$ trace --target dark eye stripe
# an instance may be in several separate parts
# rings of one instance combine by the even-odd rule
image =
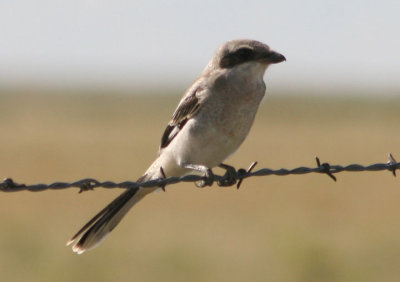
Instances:
[[[253,55],[253,51],[251,49],[247,48],[241,48],[235,52],[234,55],[240,60],[246,60],[251,59]]]
[[[223,57],[220,63],[220,67],[223,68],[230,68],[239,64],[244,63],[250,61],[254,59],[254,53],[252,49],[245,47],[243,47],[233,52],[228,54]]]

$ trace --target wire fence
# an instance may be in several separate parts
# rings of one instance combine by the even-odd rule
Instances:
[[[214,181],[220,186],[231,186],[235,185],[238,189],[244,179],[255,176],[263,176],[276,175],[280,176],[293,175],[300,175],[312,173],[326,174],[336,182],[335,174],[346,171],[349,172],[374,171],[388,171],[392,172],[393,176],[396,176],[396,170],[400,168],[400,164],[394,158],[392,154],[388,155],[389,160],[385,163],[378,163],[365,166],[357,164],[351,164],[346,166],[336,165],[331,165],[328,163],[321,163],[318,157],[315,156],[317,167],[299,167],[292,169],[288,169],[282,168],[277,170],[265,168],[253,171],[258,162],[252,163],[248,169],[242,169],[231,171],[223,175],[202,176],[200,175],[187,175],[180,177],[170,177],[166,178],[162,168],[160,168],[163,178],[142,182],[138,182],[126,181],[118,183],[110,181],[101,182],[95,179],[89,178],[84,179],[69,183],[63,182],[57,182],[50,184],[37,184],[31,185],[19,184],[15,182],[10,178],[4,179],[0,186],[0,191],[7,192],[28,191],[37,192],[52,189],[64,189],[73,187],[80,188],[79,193],[99,187],[108,188],[123,188],[128,189],[138,187],[150,188],[159,187],[165,191],[165,186],[181,182],[197,182],[198,187],[204,187],[204,182],[211,186]]]

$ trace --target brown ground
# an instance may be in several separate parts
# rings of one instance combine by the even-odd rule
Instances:
[[[87,220],[122,191],[101,189],[80,194],[74,189],[61,191],[0,193],[0,270],[2,281],[306,281],[398,281],[400,272],[400,180],[392,177],[389,172],[339,173],[337,184],[324,175],[254,177],[245,181],[240,190],[217,187],[198,189],[192,184],[181,184],[167,188],[167,192],[150,196],[134,208],[108,239],[98,248],[81,256],[72,253],[64,244]],[[178,101],[178,97],[131,96],[125,95],[47,95],[31,93],[24,95],[0,95],[0,178],[11,177],[16,181],[32,184],[76,180],[87,177],[113,181],[136,180],[155,157],[162,132]],[[259,160],[259,168],[293,168],[299,166],[314,166],[314,155],[333,164],[385,162],[388,151],[400,158],[400,100],[381,101],[358,98],[326,99],[303,96],[298,98],[281,98],[275,93],[262,106],[249,138],[229,163],[237,167],[246,167],[254,160]]]

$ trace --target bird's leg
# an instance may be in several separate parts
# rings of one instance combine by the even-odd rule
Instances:
[[[186,164],[182,167],[189,169],[202,172],[204,173],[204,180],[197,182],[195,184],[197,187],[202,188],[206,186],[210,186],[213,184],[214,180],[214,175],[211,169],[207,167],[202,165],[190,164]]]
[[[221,163],[219,166],[221,168],[225,169],[226,171],[223,177],[227,179],[225,179],[223,180],[218,182],[218,185],[221,186],[229,186],[234,185],[237,181],[237,172],[235,168],[229,165]]]

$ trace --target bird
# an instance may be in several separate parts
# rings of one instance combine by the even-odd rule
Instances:
[[[219,167],[226,169],[227,173],[231,172],[232,167],[222,163],[236,151],[246,138],[254,121],[257,111],[266,91],[266,86],[264,80],[264,74],[269,65],[287,61],[283,55],[273,50],[267,45],[259,41],[247,39],[237,39],[226,42],[218,48],[214,56],[205,67],[201,74],[186,91],[173,114],[162,136],[158,156],[146,171],[137,181],[138,183],[165,177],[180,176],[193,172],[202,173],[206,176],[201,186],[209,185],[212,178],[212,168]],[[126,190],[103,209],[78,231],[66,245],[71,245],[74,252],[81,254],[98,246],[117,225],[132,207],[146,196],[160,187],[149,188],[135,187]]]

